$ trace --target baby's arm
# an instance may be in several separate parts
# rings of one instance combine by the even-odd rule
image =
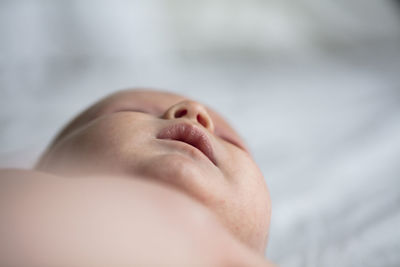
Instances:
[[[206,209],[184,195],[169,188],[137,179],[100,177],[95,177],[69,179],[38,172],[17,170],[0,170],[0,266],[98,266],[141,265],[198,266],[270,266],[268,263],[238,242],[228,233]]]

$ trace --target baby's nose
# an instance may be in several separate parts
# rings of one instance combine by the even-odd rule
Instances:
[[[204,127],[211,132],[214,132],[214,125],[211,117],[204,106],[194,101],[187,100],[178,103],[172,106],[164,113],[163,118],[165,119],[169,119],[186,118],[200,124]]]

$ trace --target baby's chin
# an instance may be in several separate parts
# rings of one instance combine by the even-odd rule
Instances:
[[[259,224],[253,225],[254,221],[263,221],[258,212],[252,213],[248,211],[241,215],[236,212],[231,212],[236,210],[236,196],[229,187],[224,187],[214,181],[223,181],[224,177],[210,176],[206,176],[199,166],[192,160],[178,155],[163,156],[159,156],[146,164],[131,170],[125,167],[101,164],[86,159],[86,162],[80,159],[79,164],[75,161],[79,155],[71,155],[70,159],[62,158],[58,158],[53,155],[52,159],[47,159],[47,165],[39,164],[36,168],[37,170],[68,178],[107,177],[112,179],[117,178],[140,180],[159,185],[169,188],[184,194],[207,208],[214,213],[223,225],[241,242],[257,252],[263,253],[265,251],[267,226]]]

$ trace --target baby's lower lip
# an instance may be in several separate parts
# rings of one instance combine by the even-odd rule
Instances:
[[[158,134],[157,138],[166,140],[170,140],[176,142],[182,142],[198,150],[204,154],[214,165],[217,165],[214,155],[212,146],[210,141],[206,133],[202,131],[199,127],[188,123],[180,123],[169,126],[165,128]]]
[[[203,160],[214,165],[214,164],[206,155],[196,148],[184,142],[168,139],[162,139],[159,141],[161,141],[171,149],[175,152],[177,151],[182,152],[192,158],[196,161],[200,160],[203,161]]]

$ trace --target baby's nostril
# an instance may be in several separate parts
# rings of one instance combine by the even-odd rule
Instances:
[[[204,117],[199,114],[198,114],[196,118],[199,123],[206,128],[208,127],[208,122]]]
[[[187,110],[186,109],[182,109],[177,111],[176,111],[174,115],[174,118],[180,118],[186,115],[187,114]]]

